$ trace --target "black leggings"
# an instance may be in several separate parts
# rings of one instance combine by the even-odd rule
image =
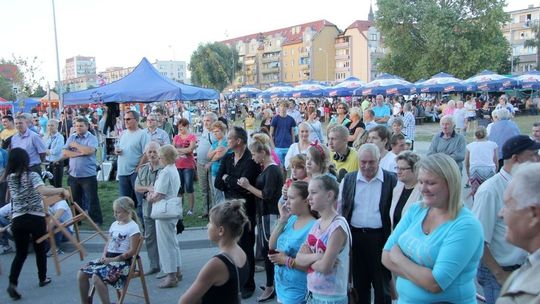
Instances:
[[[40,282],[46,280],[47,270],[47,259],[46,254],[47,246],[47,242],[36,243],[37,239],[46,234],[46,226],[45,217],[29,214],[25,214],[20,216],[15,217],[12,222],[12,232],[16,248],[16,253],[12,263],[9,278],[9,282],[17,287],[19,276],[28,253],[28,245],[31,239],[33,243],[38,271],[38,277]]]

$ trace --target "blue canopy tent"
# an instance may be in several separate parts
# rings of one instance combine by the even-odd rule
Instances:
[[[396,94],[409,95],[413,88],[413,84],[397,76],[387,73],[383,73],[374,80],[370,82],[358,89],[354,90],[353,94],[356,95],[398,95]]]
[[[525,74],[518,76],[514,77],[514,79],[518,81],[518,84],[521,89],[526,90],[540,90],[540,72],[535,70],[531,71],[529,71]]]
[[[331,97],[336,96],[341,97],[346,96],[350,96],[352,95],[354,90],[359,88],[366,84],[366,83],[355,77],[348,77],[340,83],[326,89],[325,90],[325,95]]]
[[[464,85],[462,80],[454,77],[453,75],[441,72],[433,76],[429,79],[422,82],[418,84],[415,84],[416,92],[425,93],[440,93],[457,92],[461,92],[466,91],[467,87],[468,86]]]
[[[139,64],[130,74],[119,80],[106,85],[91,89],[81,91],[64,93],[64,105],[75,105],[99,102],[148,102],[178,100],[183,100],[187,101],[196,100],[201,100],[218,99],[220,94],[216,90],[178,83],[160,74],[145,57]]]
[[[26,113],[30,113],[32,108],[36,107],[36,106],[40,105],[40,101],[36,99],[28,98],[24,99],[19,99],[13,102],[12,101],[13,109],[13,113],[21,112]]]
[[[245,98],[254,98],[258,96],[256,95],[262,92],[262,91],[252,86],[243,86],[245,87],[241,87],[238,91],[232,93],[230,97],[233,98],[240,98],[238,99]]]
[[[504,76],[488,70],[485,70],[480,73],[463,81],[463,84],[467,86],[466,91],[482,91],[486,92],[499,91],[503,91],[512,89],[516,87],[518,83],[518,81],[509,77]]]
[[[286,93],[287,93],[293,89],[291,85],[284,83],[277,83],[263,91],[258,94],[257,97],[267,100],[272,98],[285,97]]]
[[[327,87],[315,81],[308,81],[294,87],[291,91],[286,94],[287,97],[301,98],[318,97],[322,97],[324,94]]]

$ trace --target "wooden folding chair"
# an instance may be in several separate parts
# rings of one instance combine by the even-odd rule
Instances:
[[[37,240],[38,243],[42,242],[49,239],[51,250],[55,264],[56,271],[59,276],[61,274],[60,263],[72,256],[78,253],[82,262],[86,253],[82,245],[83,244],[98,235],[100,235],[107,242],[108,237],[81,207],[71,199],[71,191],[69,190],[70,194],[69,198],[66,199],[73,215],[72,219],[64,223],[61,223],[52,216],[48,217],[48,233]],[[60,259],[59,258],[56,251],[57,247],[54,236],[58,232],[62,232],[66,237],[76,248],[73,252],[66,254]],[[95,232],[85,239],[81,241],[80,232],[78,225],[82,220],[86,220],[94,228]],[[44,207],[48,215],[48,209],[52,204],[64,199],[60,196],[56,195],[56,196],[43,197]],[[75,237],[66,229],[71,225],[73,225]]]
[[[136,249],[136,253],[133,257],[128,276],[124,284],[123,289],[116,289],[117,299],[117,304],[123,304],[125,299],[127,295],[138,297],[144,299],[144,304],[150,304],[149,296],[146,284],[144,272],[142,260],[140,256],[140,251],[142,246],[144,242],[144,237],[140,236],[140,240],[138,245]],[[138,294],[127,292],[132,279],[139,278],[141,282],[141,285],[143,294]],[[92,303],[93,297],[95,293],[95,286],[93,285],[89,293],[89,303]]]

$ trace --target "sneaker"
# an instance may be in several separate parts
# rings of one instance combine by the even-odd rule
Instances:
[[[57,248],[56,253],[57,255],[61,255],[65,253],[59,248]],[[46,257],[50,257],[53,256],[53,252],[52,254],[51,250],[49,250],[46,255],[48,256]]]
[[[166,277],[167,275],[168,274],[161,271],[160,272],[156,274],[156,279],[161,279]]]
[[[192,210],[188,210],[187,215],[189,216],[193,215],[193,211]]]
[[[13,252],[13,248],[9,245],[4,245],[0,251],[0,255],[9,254],[9,253]]]

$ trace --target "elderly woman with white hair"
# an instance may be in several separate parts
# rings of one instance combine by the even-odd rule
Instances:
[[[180,249],[178,241],[176,237],[176,224],[179,218],[173,218],[169,219],[156,219],[156,233],[158,250],[161,270],[166,276],[157,287],[162,288],[167,288],[176,287],[182,276],[180,269],[181,265]],[[164,145],[158,151],[160,163],[163,168],[159,173],[152,189],[146,196],[148,202],[154,204],[162,200],[170,200],[177,197],[180,187],[180,177],[176,169],[175,162],[178,156],[177,149],[171,145]]]
[[[497,110],[498,120],[494,122],[489,133],[489,140],[496,143],[498,147],[499,167],[498,165],[499,170],[503,165],[503,157],[502,148],[505,142],[510,138],[521,134],[520,130],[516,123],[511,120],[511,114],[507,109],[503,108]]]
[[[355,140],[363,135],[365,131],[365,124],[361,121],[362,119],[362,111],[357,107],[352,107],[349,111],[349,117],[351,121],[351,122],[348,127],[349,131],[348,142],[348,147],[352,147]]]
[[[524,264],[517,270],[513,272],[503,285],[497,303],[540,303],[540,262],[540,193],[537,186],[540,185],[540,163],[527,163],[518,167],[513,173],[513,178],[506,190],[504,197],[505,205],[501,212],[507,227],[507,231],[506,238],[508,242],[527,251],[530,255]]]
[[[461,172],[463,166],[463,162],[465,157],[466,145],[466,141],[463,135],[459,134],[454,130],[455,124],[453,119],[451,115],[446,115],[441,118],[440,123],[441,128],[441,132],[434,135],[430,146],[427,154],[428,156],[437,153],[443,153],[451,157],[457,164]]]

